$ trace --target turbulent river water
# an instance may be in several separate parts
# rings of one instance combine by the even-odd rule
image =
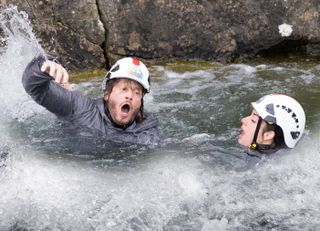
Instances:
[[[36,55],[42,52],[25,14],[11,7],[0,11],[0,24],[5,35],[0,52],[0,141],[0,230],[215,230],[319,230],[320,226],[320,139],[319,135],[320,123],[320,66],[315,60],[288,57],[280,60],[258,59],[236,64],[225,64],[202,62],[169,63],[150,67],[152,82],[151,93],[145,96],[145,109],[158,114],[163,141],[159,146],[147,146],[114,144],[92,136],[89,132],[77,130],[34,103],[21,86],[21,75],[28,62]],[[240,119],[251,112],[250,103],[268,93],[286,93],[297,99],[305,109],[307,120],[304,137],[295,149],[282,151],[261,162],[248,164],[244,150],[237,143]],[[73,85],[76,90],[95,97],[101,96],[101,75],[91,80]]]

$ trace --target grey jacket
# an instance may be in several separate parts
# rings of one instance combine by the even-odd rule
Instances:
[[[66,90],[54,81],[48,74],[41,72],[40,68],[45,60],[45,56],[38,56],[31,61],[26,68],[23,74],[22,83],[26,91],[35,101],[60,118],[70,121],[76,124],[88,127],[93,130],[98,131],[105,136],[107,140],[111,140],[115,142],[124,142],[140,144],[156,144],[160,141],[158,126],[158,120],[152,113],[145,113],[146,118],[142,123],[125,128],[115,127],[106,114],[106,109],[103,98],[95,100],[76,92],[71,92]],[[50,56],[47,58],[53,60]]]

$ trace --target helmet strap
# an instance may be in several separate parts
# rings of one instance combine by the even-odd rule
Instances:
[[[259,117],[255,131],[252,143],[249,146],[249,148],[254,149],[256,149],[258,145],[257,143],[257,139],[261,125],[262,121],[262,119],[259,115]]]

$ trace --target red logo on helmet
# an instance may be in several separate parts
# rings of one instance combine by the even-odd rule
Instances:
[[[140,65],[140,61],[138,59],[134,58],[132,60],[133,64],[139,66]]]

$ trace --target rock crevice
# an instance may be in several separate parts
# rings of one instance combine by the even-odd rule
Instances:
[[[230,60],[241,55],[252,56],[267,50],[282,49],[286,50],[286,45],[290,46],[299,44],[307,55],[319,55],[320,33],[319,22],[320,2],[316,0],[302,2],[298,0],[289,1],[277,0],[266,0],[262,1],[250,0],[189,0],[185,1],[175,0],[141,0],[135,1],[119,0],[74,0],[70,1],[58,0],[29,0],[25,1],[11,0],[0,0],[2,4],[16,4],[20,10],[27,11],[37,35],[46,51],[60,57],[65,65],[70,69],[78,69],[107,68],[117,59],[122,56],[136,56],[144,59],[156,61],[164,61],[174,59]],[[291,26],[292,32],[289,36],[279,33],[280,24],[287,24]]]

